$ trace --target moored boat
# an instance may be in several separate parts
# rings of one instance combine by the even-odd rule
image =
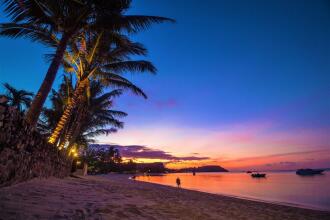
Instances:
[[[266,174],[256,173],[252,174],[251,173],[251,177],[256,178],[265,178],[266,176]]]
[[[296,172],[297,175],[304,175],[302,176],[313,175],[322,174],[324,170],[320,169],[298,169]]]

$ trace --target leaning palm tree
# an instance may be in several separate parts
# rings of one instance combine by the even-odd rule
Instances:
[[[104,93],[105,87],[98,82],[93,81],[90,86],[89,95],[85,90],[84,97],[80,102],[78,107],[74,109],[74,113],[66,127],[65,132],[61,133],[59,140],[59,145],[62,149],[65,143],[69,142],[68,146],[72,146],[77,143],[80,146],[87,146],[89,143],[94,142],[94,137],[102,134],[109,134],[117,131],[117,129],[123,127],[123,122],[119,121],[118,119],[127,115],[127,114],[121,111],[113,110],[113,99],[117,97],[122,93],[121,90],[112,90],[114,91]],[[39,126],[44,134],[50,134],[55,127],[58,121],[58,118],[62,115],[71,92],[70,91],[73,87],[70,80],[65,77],[58,91],[53,90],[51,97],[51,108],[45,108],[43,112],[43,117],[39,124]]]
[[[126,15],[126,11],[131,7],[131,0],[35,0],[1,0],[5,12],[12,22],[0,24],[0,35],[14,38],[21,37],[31,38],[31,40],[41,42],[55,49],[55,53],[42,83],[35,97],[29,110],[26,115],[26,120],[33,126],[35,126],[45,101],[51,89],[67,46],[70,41],[75,41],[77,37],[82,30],[87,30],[95,31],[105,29],[109,31],[134,33],[146,29],[153,23],[160,23],[166,21],[172,21],[174,20],[162,17],[154,16]],[[58,43],[54,45],[53,40],[56,36],[59,40]]]
[[[124,89],[128,89],[132,91],[137,95],[141,95],[146,98],[146,96],[143,91],[121,75],[125,72],[148,72],[155,73],[156,69],[150,61],[141,60],[133,61],[129,59],[130,55],[146,55],[146,50],[142,45],[132,42],[124,36],[111,32],[103,31],[97,34],[88,32],[81,35],[79,42],[75,43],[70,46],[70,52],[65,54],[65,70],[75,75],[77,79],[77,83],[75,91],[62,116],[49,139],[49,143],[57,143],[60,136],[69,121],[74,109],[78,104],[86,89],[88,93],[90,81],[99,81],[103,86],[118,87]]]
[[[117,89],[110,92],[103,93],[104,86],[103,86],[98,82],[91,82],[91,87],[87,95],[87,91],[74,110],[74,113],[68,122],[63,133],[59,143],[59,149],[66,147],[71,146],[76,142],[77,137],[85,133],[84,135],[89,137],[93,136],[97,136],[101,134],[105,134],[107,135],[114,132],[117,132],[117,129],[123,127],[123,123],[116,119],[119,117],[123,117],[127,115],[126,113],[120,111],[112,110],[113,104],[113,99],[121,95],[122,91]],[[107,128],[110,124],[112,128]],[[86,125],[88,126],[86,129]]]
[[[72,84],[72,77],[64,75],[61,84],[60,83],[59,88],[57,91],[53,89],[52,90],[49,98],[51,104],[51,108],[43,108],[43,110],[38,122],[38,131],[44,135],[48,138],[51,134],[53,130],[56,126],[58,122],[63,114],[64,110],[72,96],[74,90],[74,86]]]
[[[113,100],[117,97],[122,94],[122,90],[114,90],[105,93],[102,91],[106,88],[99,82],[96,81],[91,83],[90,93],[88,96],[86,92],[86,95],[84,101],[80,103],[77,113],[75,116],[76,120],[70,126],[69,132],[65,134],[72,134],[68,138],[66,135],[61,147],[64,147],[64,143],[68,146],[72,146],[75,144],[79,144],[84,139],[86,144],[94,142],[94,137],[101,135],[107,135],[116,132],[119,128],[123,128],[123,122],[119,121],[119,118],[125,117],[127,114],[121,111],[113,110]]]
[[[32,99],[33,95],[34,94],[25,90],[20,90],[16,89],[9,84],[8,83],[4,83],[3,85],[6,91],[6,96],[8,100],[9,105],[15,107],[21,112],[23,111],[24,107],[27,108],[30,106]]]

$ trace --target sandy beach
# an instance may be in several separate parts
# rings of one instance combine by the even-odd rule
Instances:
[[[0,189],[0,219],[8,220],[9,219],[222,219],[226,220],[235,219],[280,219],[284,220],[293,219],[305,220],[310,219],[321,220],[330,218],[330,213],[305,209],[245,200],[176,188],[154,184],[128,180],[126,175],[110,175],[106,177],[96,176],[83,177],[83,179],[75,178],[55,179],[57,178],[43,179],[36,179]]]

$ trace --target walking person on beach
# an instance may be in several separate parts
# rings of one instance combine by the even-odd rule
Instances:
[[[182,187],[181,186],[181,181],[179,177],[177,177],[176,182],[178,188]]]

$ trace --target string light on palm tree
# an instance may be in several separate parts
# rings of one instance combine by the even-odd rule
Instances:
[[[103,91],[107,88],[97,81],[91,81],[90,88],[90,95],[87,100],[87,96],[86,91],[83,99],[79,102],[77,107],[73,110],[74,112],[71,117],[63,132],[61,132],[58,142],[60,146],[64,146],[62,142],[68,142],[69,144],[67,149],[68,153],[70,148],[74,146],[80,150],[87,147],[91,143],[95,142],[94,137],[101,135],[107,135],[111,133],[116,132],[118,128],[123,128],[123,123],[118,119],[127,115],[125,112],[114,110],[113,100],[121,94],[122,94],[121,90],[115,90],[108,92]],[[65,77],[58,91],[53,90],[50,98],[51,104],[51,108],[45,108],[43,112],[43,120],[40,121],[39,130],[47,136],[51,134],[54,129],[57,125],[58,121],[63,113],[68,94],[72,87],[71,81]]]
[[[75,108],[83,97],[84,91],[89,97],[90,83],[94,81],[98,81],[105,86],[124,89],[133,91],[135,94],[147,97],[143,91],[121,75],[125,72],[148,72],[155,73],[156,69],[150,61],[141,60],[133,61],[129,59],[129,55],[146,55],[146,49],[140,44],[132,42],[125,36],[111,32],[100,31],[102,32],[95,34],[88,32],[85,33],[80,36],[80,41],[70,45],[70,52],[65,53],[64,67],[67,73],[74,74],[77,80],[76,88],[63,114],[48,141],[53,144],[56,143],[62,132],[65,128]],[[62,148],[66,148],[68,140],[59,147]],[[83,51],[81,45],[85,45]],[[68,139],[71,134],[67,133]]]

